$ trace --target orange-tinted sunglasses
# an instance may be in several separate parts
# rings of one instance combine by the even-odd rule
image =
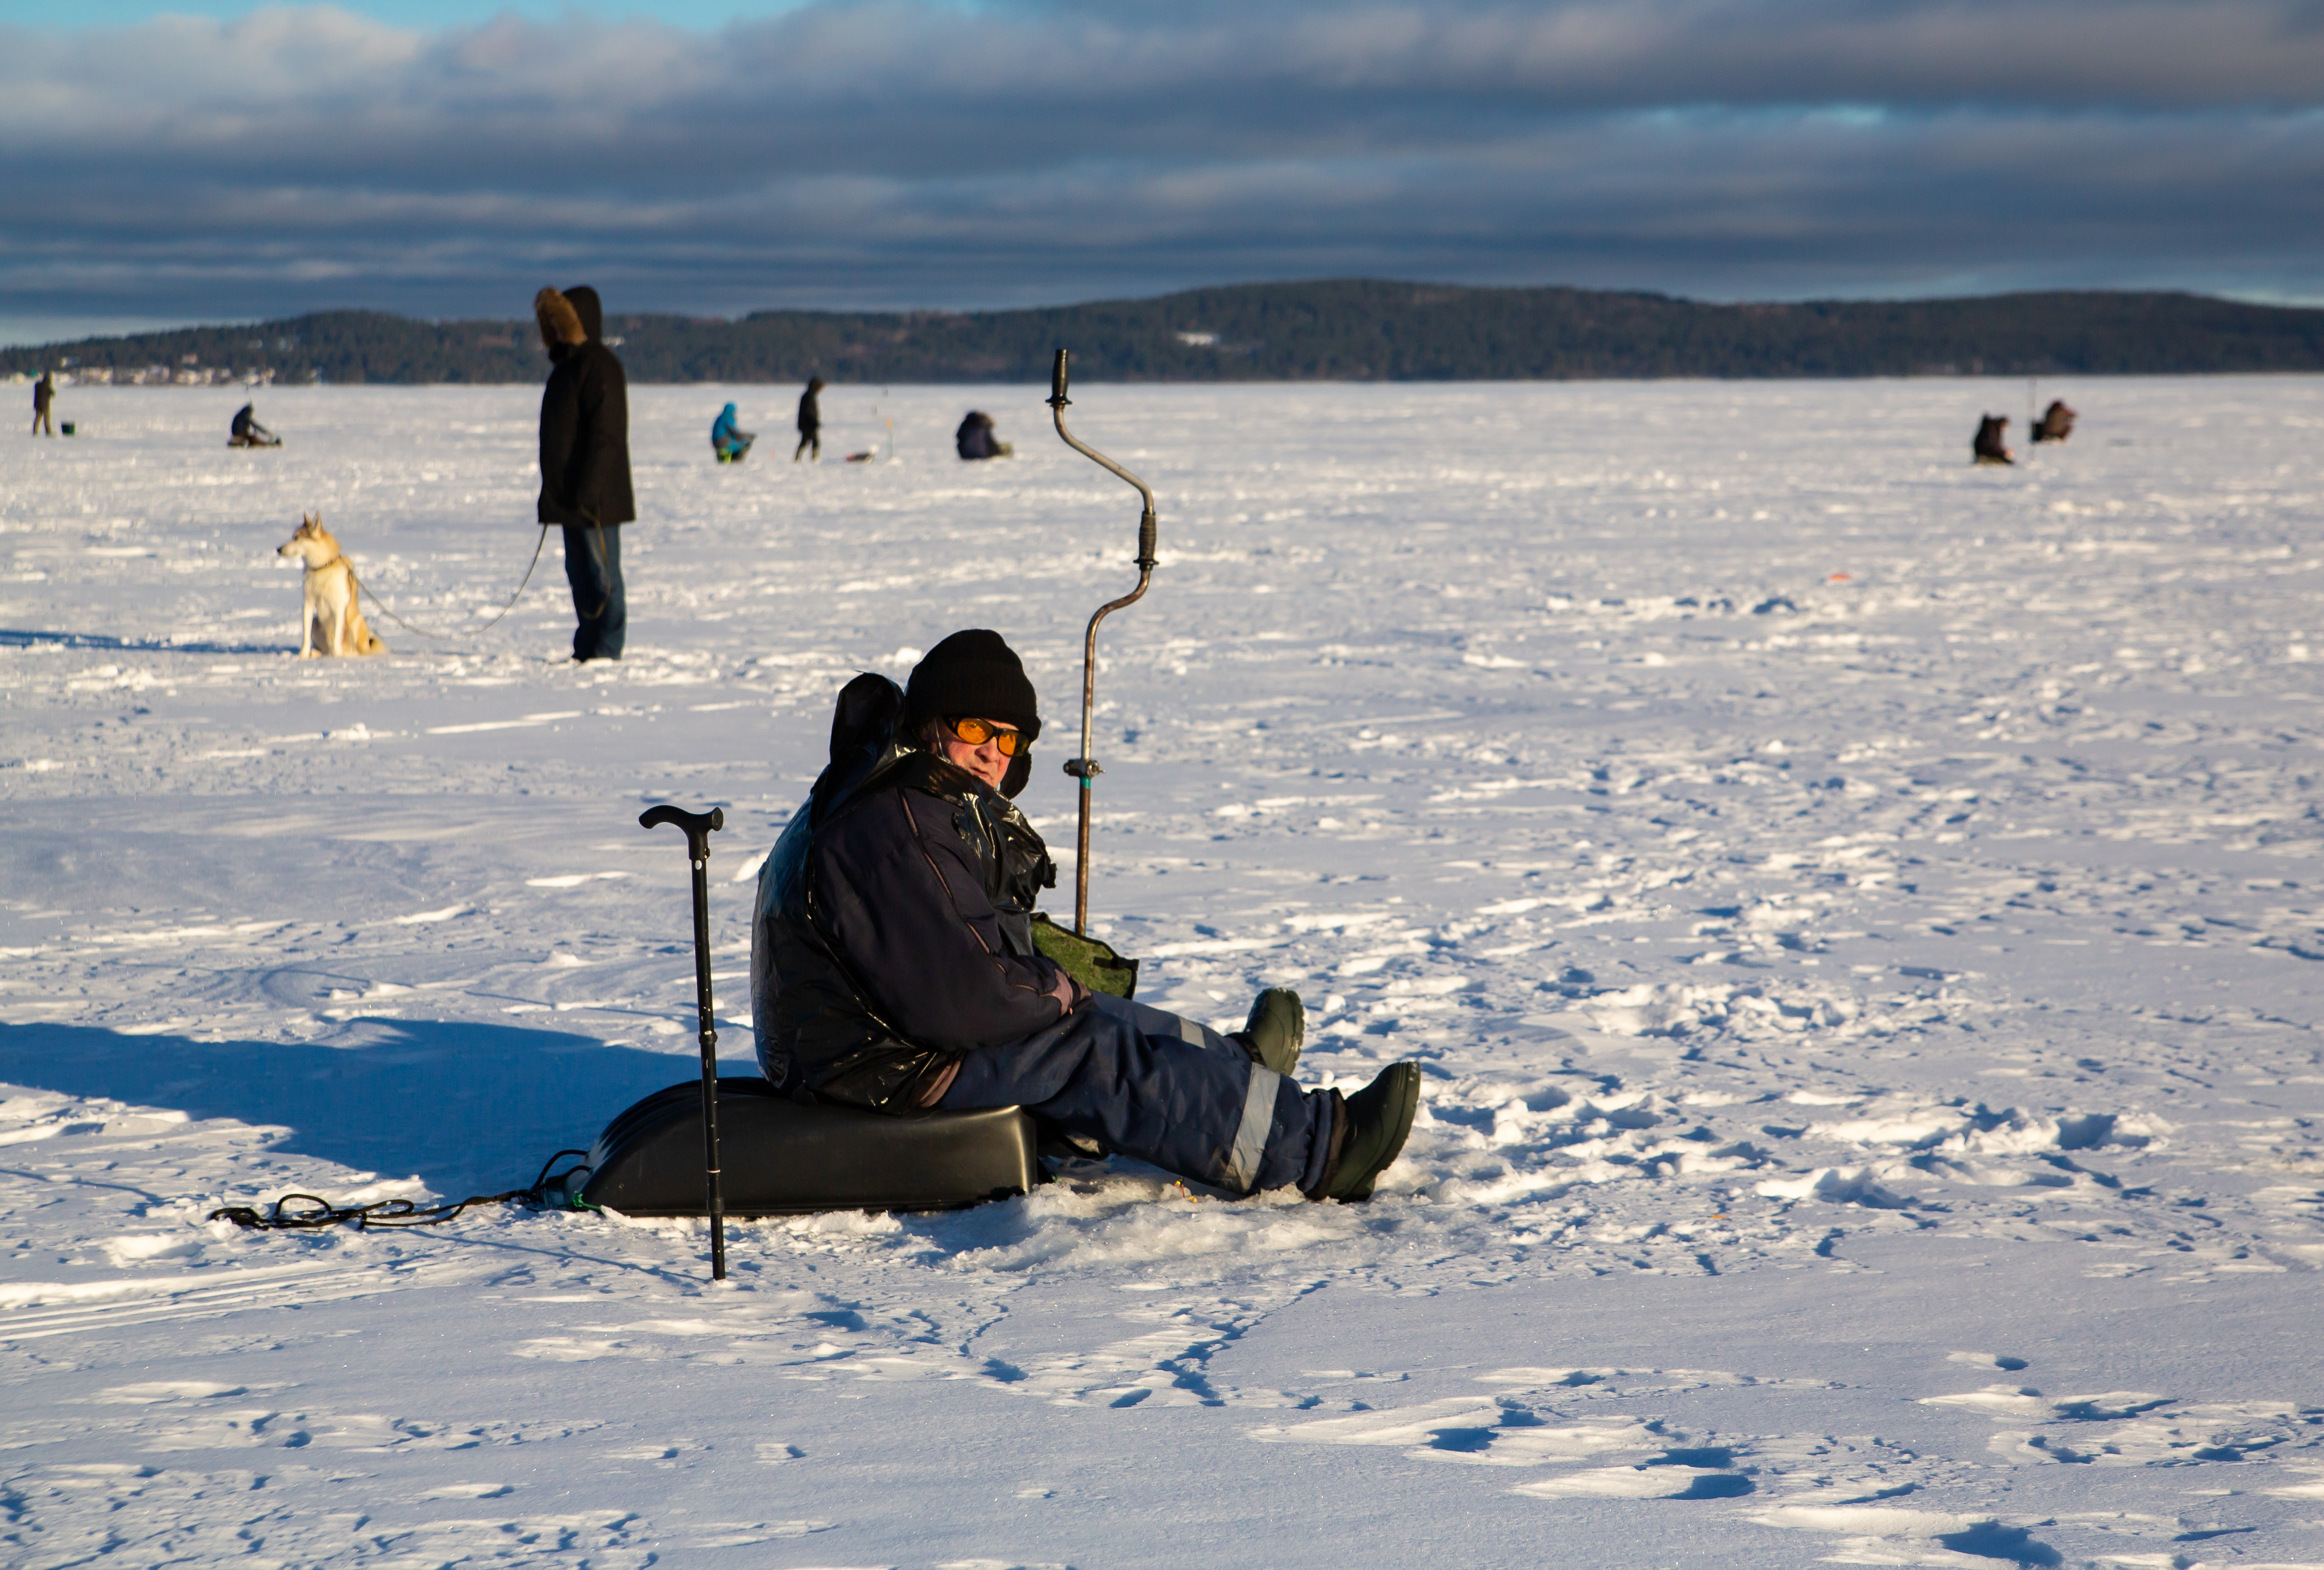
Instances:
[[[972,746],[981,745],[988,742],[993,742],[1004,757],[1016,758],[1030,744],[1021,730],[996,725],[985,720],[971,717],[957,717],[945,720],[946,727],[962,742]]]

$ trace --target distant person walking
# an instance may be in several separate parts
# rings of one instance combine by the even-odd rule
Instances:
[[[1973,440],[1973,457],[1976,464],[2005,466],[2015,464],[2012,453],[2005,443],[2008,417],[1989,415],[1981,416],[1979,428]]]
[[[802,455],[809,455],[812,461],[819,461],[821,420],[819,407],[819,393],[826,385],[820,377],[813,377],[808,382],[799,402],[797,419],[799,440],[794,454],[794,463],[799,461]]]
[[[602,342],[603,309],[595,290],[583,285],[562,291],[543,288],[534,304],[542,339],[554,365],[545,388],[540,424],[540,464],[543,484],[537,508],[540,522],[562,525],[566,570],[577,614],[572,657],[577,661],[621,659],[625,637],[624,587],[620,561],[620,525],[636,518],[627,440],[626,375],[617,356]]]
[[[54,436],[51,411],[55,397],[55,387],[52,374],[45,368],[33,388],[33,416],[32,434]]]

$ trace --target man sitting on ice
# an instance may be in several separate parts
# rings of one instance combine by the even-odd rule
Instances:
[[[1986,415],[1981,418],[1979,428],[1973,440],[1973,458],[1978,465],[2010,465],[2014,463],[2012,453],[2006,444],[2006,433],[2008,419],[2005,416]]]
[[[755,438],[755,434],[740,429],[736,404],[728,402],[715,422],[711,432],[711,441],[717,462],[722,464],[740,462],[745,457]]]
[[[2061,442],[2070,438],[2078,413],[2061,400],[2053,400],[2033,428],[2033,440],[2037,444],[2054,441]]]
[[[1056,872],[1042,840],[1011,802],[1030,776],[1030,747],[1041,730],[1035,692],[1017,656],[995,632],[968,629],[944,639],[917,665],[902,692],[883,676],[860,675],[839,696],[829,763],[761,872],[752,929],[752,990],[760,1064],[777,1089],[888,1112],[1022,1106],[1054,1130],[1237,1195],[1291,1186],[1311,1199],[1365,1200],[1409,1134],[1420,1086],[1416,1065],[1397,1062],[1355,1094],[1303,1090],[1292,1080],[1305,1029],[1297,994],[1276,988],[1260,993],[1244,1031],[1222,1037],[1196,1022],[1088,988],[1035,948],[1033,909]]]
[[[999,440],[993,418],[982,411],[970,411],[955,432],[956,450],[960,458],[966,461],[983,460],[1013,456],[1012,444]]]
[[[281,439],[256,420],[254,414],[254,403],[246,402],[237,412],[231,422],[229,446],[240,448],[275,447],[281,445]]]

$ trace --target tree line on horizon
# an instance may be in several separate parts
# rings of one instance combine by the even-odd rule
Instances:
[[[1489,288],[1350,280],[1211,287],[1150,299],[992,311],[840,312],[772,309],[733,319],[609,312],[605,328],[635,383],[783,383],[819,375],[832,383],[1041,383],[1057,347],[1072,348],[1077,379],[1124,381],[1440,381],[2203,374],[2324,371],[2324,309],[2257,305],[2182,292],[2063,291],[1916,300],[1713,305],[1651,293],[1554,288]],[[82,381],[411,384],[538,383],[548,369],[531,319],[426,321],[373,310],[329,310],[254,325],[200,327],[0,350],[0,376],[32,375],[57,367]]]

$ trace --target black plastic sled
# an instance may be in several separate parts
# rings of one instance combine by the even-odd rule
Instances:
[[[756,1076],[719,1078],[718,1115],[724,1212],[733,1217],[793,1215],[840,1210],[924,1211],[952,1209],[1029,1192],[1041,1179],[1035,1121],[1019,1107],[890,1115],[826,1103],[803,1104],[774,1093],[768,1081]],[[597,1140],[562,1202],[647,1217],[706,1215],[701,1084],[691,1080],[649,1095],[615,1117]]]

